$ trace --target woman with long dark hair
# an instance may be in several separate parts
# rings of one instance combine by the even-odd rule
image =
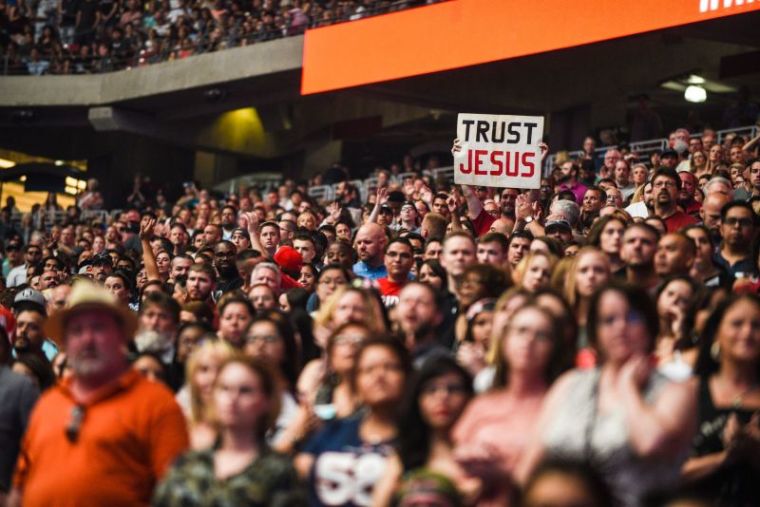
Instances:
[[[414,376],[401,409],[398,426],[404,429],[399,435],[396,451],[390,461],[388,470],[376,488],[373,505],[380,506],[389,505],[394,493],[402,482],[402,477],[422,468],[445,475],[452,480],[461,494],[474,501],[479,490],[480,481],[469,476],[456,459],[451,432],[473,394],[472,379],[468,372],[452,358],[445,356],[431,358],[425,362],[419,372]]]
[[[351,417],[330,422],[307,442],[302,453],[297,456],[295,463],[301,477],[308,480],[310,493],[310,504],[314,506],[331,505],[341,505],[345,506],[366,505],[370,502],[374,487],[386,471],[388,458],[391,454],[399,431],[397,424],[398,406],[404,394],[407,379],[411,369],[411,362],[405,345],[398,339],[374,338],[362,343],[356,353],[356,362],[351,374],[351,380],[357,394],[363,403],[364,410]]]
[[[760,505],[760,430],[760,300],[756,295],[731,295],[719,304],[706,323],[700,352],[695,370],[699,380],[698,397],[699,408],[698,431],[693,443],[692,456],[683,467],[683,478],[713,501],[714,506],[748,507]]]

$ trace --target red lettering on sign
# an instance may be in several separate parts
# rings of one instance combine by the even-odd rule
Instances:
[[[488,173],[481,170],[481,166],[483,161],[482,157],[488,153],[487,150],[475,150],[474,154],[475,160],[474,164],[475,174],[478,175],[485,175]]]
[[[459,168],[460,172],[464,174],[468,174],[472,172],[472,150],[468,150],[467,157],[467,166],[466,166],[462,163],[460,163]]]
[[[499,157],[502,152],[496,151],[491,153],[490,159],[491,163],[496,167],[490,171],[490,176],[500,176],[503,171],[503,163]]]
[[[526,177],[532,177],[535,172],[535,164],[533,160],[535,154],[532,152],[526,152],[522,154],[522,163],[528,170],[520,175]]]
[[[518,171],[516,167],[514,167],[510,164],[511,158],[512,153],[507,151],[505,154],[506,176],[514,177],[518,175]],[[516,163],[518,157],[516,155],[514,159]]]

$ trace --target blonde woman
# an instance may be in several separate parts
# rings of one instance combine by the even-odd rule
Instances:
[[[574,258],[567,274],[564,286],[564,296],[572,308],[579,326],[585,327],[587,319],[590,298],[596,290],[607,282],[611,275],[611,268],[609,258],[605,253],[595,246],[582,247]]]
[[[314,324],[314,333],[315,341],[323,352],[321,357],[313,360],[305,366],[298,380],[298,392],[309,399],[313,399],[318,388],[328,369],[326,352],[328,344],[328,338],[345,324],[354,323],[364,326],[372,335],[382,335],[387,332],[386,319],[379,299],[367,290],[345,286],[338,288],[332,296],[322,305],[317,313]]]
[[[192,449],[203,449],[212,445],[216,436],[216,432],[210,422],[210,410],[213,393],[213,386],[221,364],[234,355],[234,350],[230,345],[222,341],[214,339],[210,339],[202,343],[191,355],[186,366],[186,383],[177,395],[177,400],[184,412],[187,419],[191,445]]]
[[[535,251],[527,254],[518,264],[513,273],[513,279],[514,283],[532,293],[542,288],[548,287],[550,283],[552,273],[557,263],[557,257],[542,251]]]
[[[379,299],[366,290],[347,286],[342,286],[337,288],[329,298],[322,303],[314,318],[314,333],[316,342],[323,349],[328,336],[341,325],[350,322],[356,322],[364,324],[372,333],[382,333],[387,331],[385,316]]]
[[[580,366],[589,367],[596,363],[596,357],[589,345],[588,341],[587,324],[590,301],[594,293],[611,279],[611,265],[608,256],[598,248],[590,246],[581,249],[574,259],[565,279],[564,296],[573,310],[578,327],[577,340],[577,352],[576,363]]]

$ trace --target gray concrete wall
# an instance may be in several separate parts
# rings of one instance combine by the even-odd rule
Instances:
[[[303,35],[258,44],[195,56],[188,58],[105,74],[74,76],[14,76],[0,77],[0,107],[87,106],[106,105],[139,98],[258,77],[302,68]]]

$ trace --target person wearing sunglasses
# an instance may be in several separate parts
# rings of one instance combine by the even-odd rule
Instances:
[[[79,281],[73,287],[67,308],[51,316],[44,325],[45,334],[58,342],[66,351],[73,374],[45,393],[32,414],[16,468],[8,505],[55,505],[63,496],[72,505],[146,505],[155,485],[171,463],[189,444],[183,415],[172,394],[166,387],[146,379],[130,367],[127,349],[137,327],[136,315],[125,306],[118,304],[110,292],[87,281]]]

